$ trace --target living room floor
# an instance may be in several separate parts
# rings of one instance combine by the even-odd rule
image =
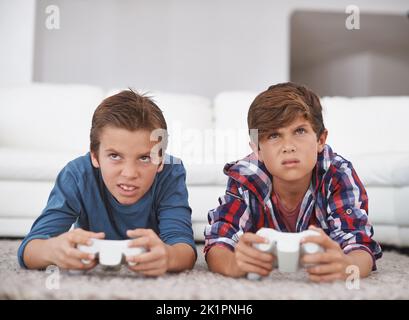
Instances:
[[[158,278],[151,278],[140,276],[123,267],[118,271],[105,271],[100,266],[84,274],[75,273],[53,269],[46,271],[24,270],[19,267],[16,257],[16,253],[21,240],[14,240],[2,239],[0,243],[0,299],[153,299],[179,300],[190,299],[198,300],[205,299],[227,300],[234,299],[242,300],[261,299],[316,299],[320,300],[335,299],[409,299],[409,256],[395,251],[384,251],[383,257],[377,262],[378,270],[374,272],[367,278],[359,280],[359,289],[357,282],[353,283],[356,287],[347,286],[345,282],[339,282],[324,284],[311,283],[303,271],[293,274],[284,274],[277,271],[271,273],[269,277],[258,281],[252,281],[245,279],[232,279],[208,271],[203,255],[203,245],[198,243],[198,260],[193,270],[187,271],[177,274],[167,274]]]

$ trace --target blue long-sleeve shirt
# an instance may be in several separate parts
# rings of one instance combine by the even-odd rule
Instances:
[[[105,239],[118,240],[127,239],[126,231],[138,228],[149,228],[154,230],[165,244],[185,243],[190,245],[196,253],[191,221],[191,209],[188,203],[188,194],[185,182],[186,178],[186,172],[182,163],[179,159],[167,155],[163,170],[157,174],[151,187],[142,198],[132,205],[122,205],[113,197],[104,184],[100,169],[92,167],[90,153],[69,162],[58,175],[54,187],[51,192],[46,206],[42,213],[35,221],[29,233],[24,239],[19,248],[18,253],[19,264],[25,268],[23,257],[24,250],[28,242],[34,239],[46,239],[57,236],[69,230],[73,224],[88,231],[105,233]]]

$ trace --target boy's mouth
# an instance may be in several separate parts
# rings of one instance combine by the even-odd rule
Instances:
[[[287,166],[293,166],[299,163],[300,161],[297,159],[285,159],[287,160],[283,160],[281,164]]]
[[[125,184],[118,184],[117,186],[122,190],[126,192],[132,192],[139,188],[138,187],[133,185]]]

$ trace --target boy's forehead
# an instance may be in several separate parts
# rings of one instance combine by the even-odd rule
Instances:
[[[109,126],[105,127],[101,130],[100,139],[102,143],[102,140],[110,140],[121,139],[125,137],[129,137],[137,139],[149,141],[152,132],[146,129],[129,130],[124,128],[120,128]]]
[[[108,145],[100,149],[103,150],[101,151],[108,153],[130,154],[132,155],[133,154],[139,155],[150,154],[152,148],[143,148],[136,146],[133,148],[124,148],[120,146],[116,146]]]
[[[158,142],[151,140],[151,133],[147,130],[139,130],[131,131],[124,129],[118,128],[106,127],[102,132],[100,136],[100,149],[103,151],[110,151],[123,152],[123,153],[131,151],[133,153],[143,153],[150,152],[151,148]]]
[[[288,124],[284,126],[278,128],[278,130],[283,129],[289,128],[289,129],[301,126],[312,126],[310,121],[304,117],[302,116],[300,116],[298,117]]]

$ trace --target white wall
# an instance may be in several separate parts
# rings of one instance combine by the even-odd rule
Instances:
[[[33,64],[34,40],[35,0],[0,0],[0,85],[9,85],[30,83],[33,79]]]
[[[288,78],[288,49],[286,45],[286,33],[278,30],[285,30],[288,19],[284,5],[277,4],[272,6],[270,1],[210,1],[188,0],[132,1],[91,1],[52,0],[39,2],[38,13],[35,79],[39,81],[91,83],[106,87],[131,85],[136,87],[153,88],[167,91],[184,92],[213,96],[221,90],[240,89],[257,89]],[[61,30],[46,30],[41,21],[45,18],[44,7],[51,3],[59,5],[61,14]]]
[[[267,0],[158,0],[154,1],[108,0],[38,0],[36,9],[34,0],[0,0],[1,69],[0,78],[1,83],[28,82],[34,77],[34,81],[88,83],[105,87],[120,86],[130,86],[200,94],[210,97],[223,90],[262,90],[269,84],[289,80],[289,17],[294,9],[329,10],[344,12],[349,0],[328,1],[324,0],[313,0],[309,1],[293,0],[280,2]],[[359,6],[361,11],[405,14],[409,7],[407,0],[355,0],[354,4]],[[45,7],[52,4],[60,7],[61,28],[57,30],[47,30],[44,23],[46,18]],[[32,53],[34,10],[36,11],[36,40],[34,66]]]

